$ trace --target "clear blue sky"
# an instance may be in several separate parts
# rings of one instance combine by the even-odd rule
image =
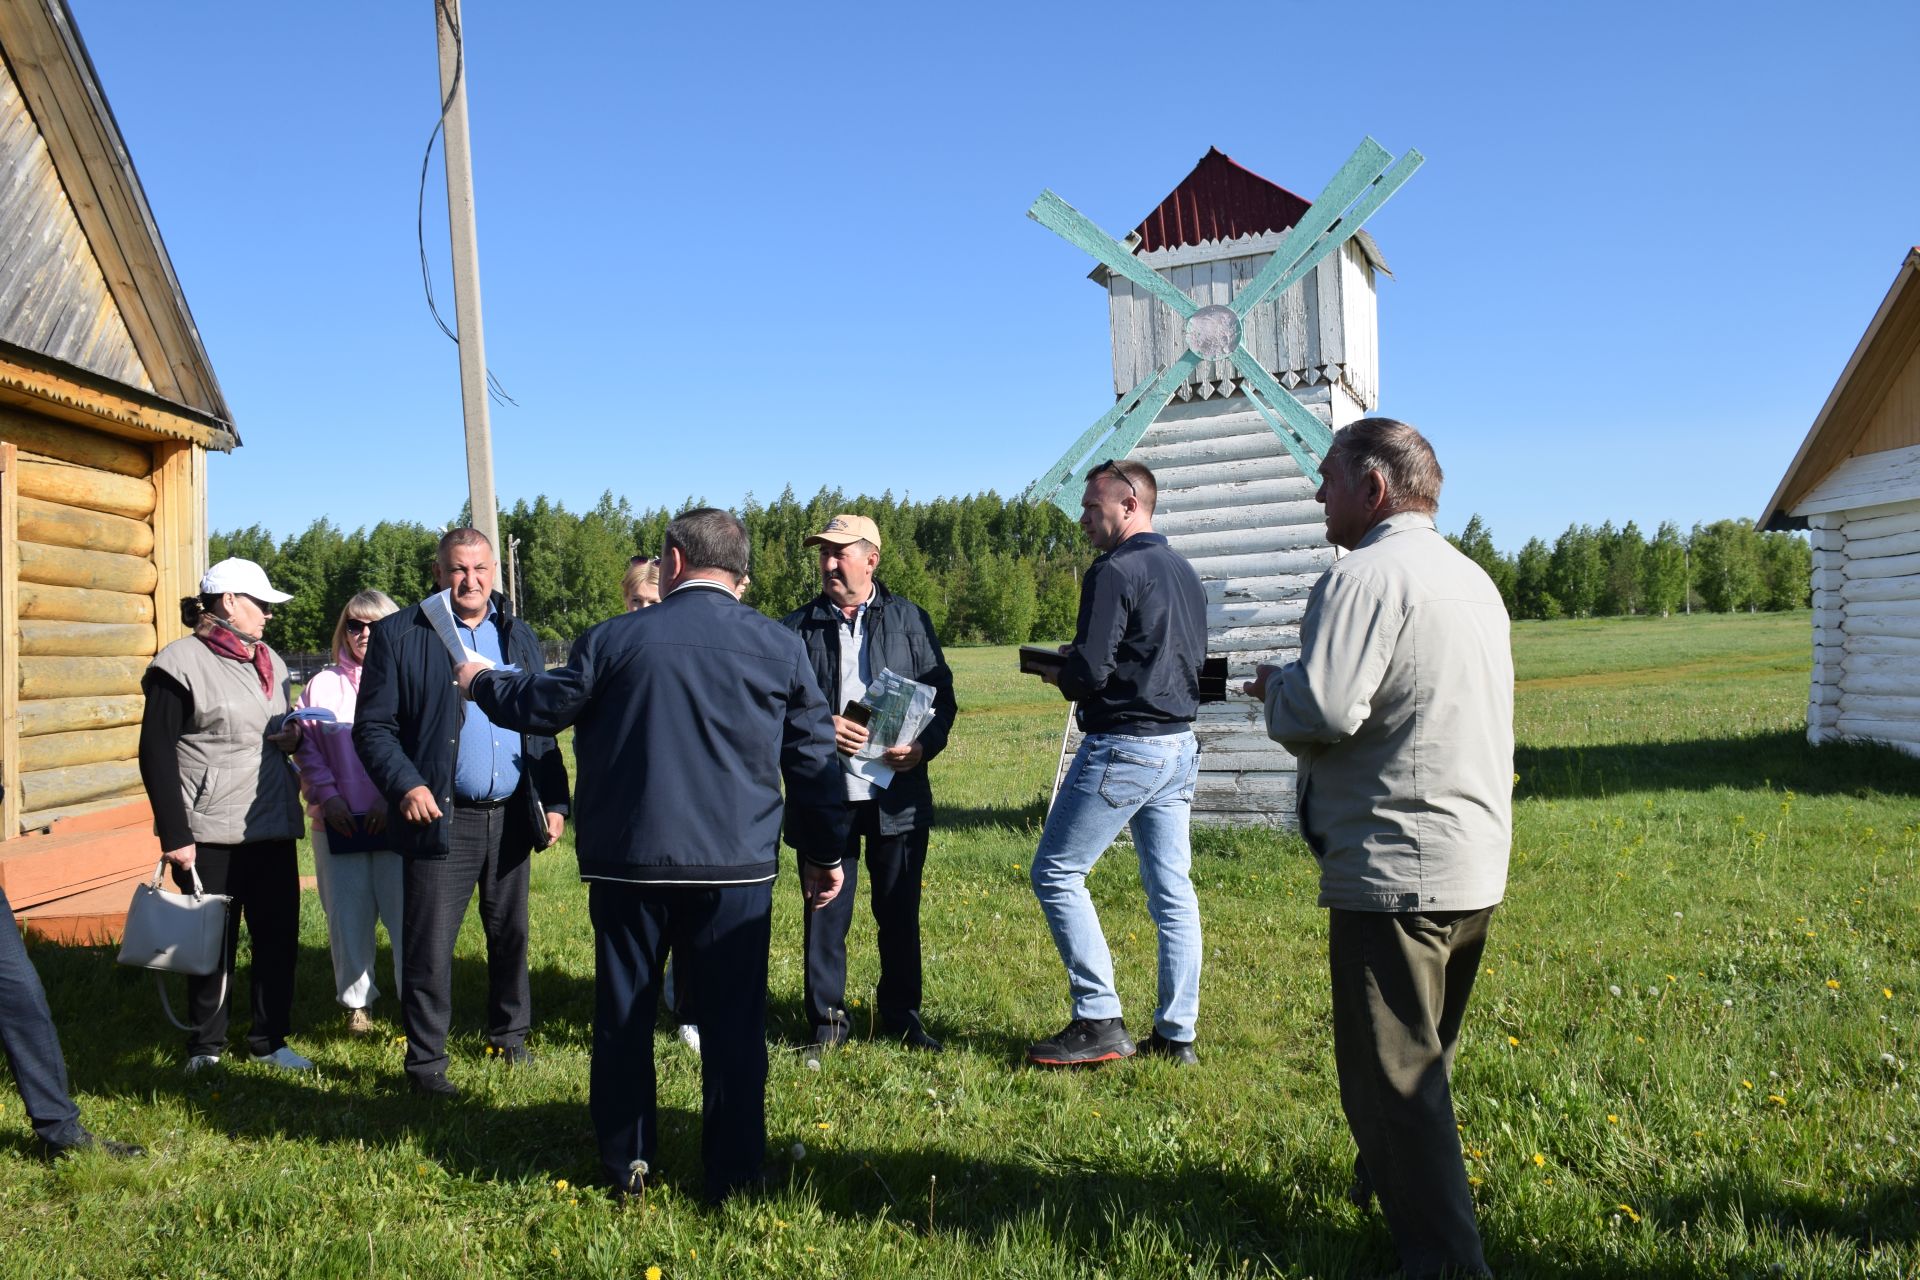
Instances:
[[[1215,6],[1202,21],[1168,5],[535,5],[470,0],[466,18],[488,358],[519,405],[493,412],[502,502],[544,493],[577,510],[609,488],[643,506],[841,488],[921,496],[1022,488],[1111,402],[1106,306],[1086,257],[1022,215],[1045,186],[1122,236],[1212,147],[1310,198],[1364,134],[1429,163],[1370,225],[1397,277],[1381,281],[1382,411],[1422,425],[1447,467],[1443,528],[1482,512],[1504,548],[1583,520],[1692,521],[1759,513],[1920,230],[1913,50],[1920,45],[1920,4],[1848,4],[1818,16],[1803,4]],[[432,1],[71,0],[246,443],[210,466],[213,527],[261,523],[284,536],[323,514],[348,528],[390,517],[443,523],[466,498],[456,349],[431,324],[418,276],[414,210],[421,153],[437,109]],[[452,316],[439,157],[428,184],[429,245],[446,314]]]

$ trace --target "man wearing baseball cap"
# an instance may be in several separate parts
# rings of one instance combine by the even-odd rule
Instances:
[[[812,1056],[845,1042],[851,1031],[845,1004],[847,938],[854,910],[863,840],[881,965],[875,1003],[882,1033],[911,1047],[934,1052],[943,1048],[921,1022],[922,976],[919,916],[922,878],[933,808],[926,764],[945,747],[956,713],[952,676],[925,610],[888,590],[875,576],[881,553],[881,532],[869,516],[838,514],[804,544],[818,548],[823,592],[782,622],[799,635],[831,708],[851,824],[845,851],[843,892],[805,917],[805,1005],[812,1028]],[[844,713],[861,699],[871,681],[885,670],[934,688],[933,719],[915,742],[891,748],[880,755],[881,771],[852,759],[869,738],[865,725]]]

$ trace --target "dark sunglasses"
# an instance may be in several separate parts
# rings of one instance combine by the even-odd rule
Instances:
[[[268,603],[250,595],[244,595],[263,615],[270,618],[274,615],[274,610],[272,605]]]
[[[345,631],[349,634],[357,634],[363,632],[370,632],[374,624],[372,620],[350,618],[345,621]]]
[[[1115,460],[1108,460],[1095,467],[1088,473],[1087,478],[1090,481],[1103,474],[1110,474],[1122,480],[1132,495],[1138,496],[1137,489]]]
[[[656,562],[656,557],[641,555],[636,555],[630,558],[629,564],[629,568],[643,567]]]

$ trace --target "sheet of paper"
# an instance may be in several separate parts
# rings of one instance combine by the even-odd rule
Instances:
[[[421,601],[421,608],[433,629],[456,664],[475,662],[509,673],[519,671],[516,665],[496,663],[465,644],[461,629],[452,610],[450,590],[444,590]]]
[[[847,761],[847,771],[855,776],[865,779],[875,786],[883,789],[889,786],[895,775],[895,770],[877,758],[863,758],[855,757]]]

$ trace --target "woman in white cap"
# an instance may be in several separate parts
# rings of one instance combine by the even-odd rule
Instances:
[[[207,977],[188,979],[188,1073],[219,1065],[223,1056],[239,924],[244,916],[251,940],[251,1027],[246,1041],[253,1061],[288,1070],[309,1070],[314,1064],[288,1047],[299,924],[299,895],[296,842],[306,832],[296,778],[288,756],[299,743],[299,725],[286,723],[290,683],[285,663],[260,639],[275,605],[292,597],[274,589],[258,564],[232,557],[213,566],[201,580],[199,596],[182,599],[182,620],[194,633],[162,648],[143,679],[146,702],[139,749],[140,768],[163,852],[177,886],[190,890],[195,875],[206,890],[231,896],[223,970]]]

